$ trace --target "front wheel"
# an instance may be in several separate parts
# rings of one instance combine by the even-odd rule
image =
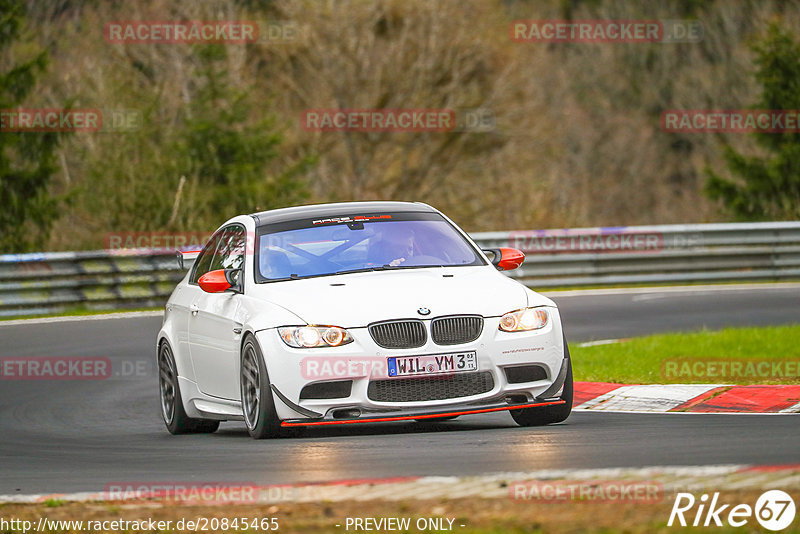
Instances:
[[[176,363],[169,344],[165,341],[160,345],[158,355],[160,401],[162,417],[168,430],[171,434],[202,433],[214,433],[220,425],[220,421],[191,418],[187,415],[183,405],[178,379]]]
[[[571,362],[568,358],[568,368],[562,393],[560,398],[566,402],[563,404],[540,407],[528,408],[510,411],[512,417],[517,424],[521,426],[538,426],[562,422],[567,419],[571,412],[573,401],[573,376]],[[565,343],[565,356],[569,358],[569,353]]]
[[[253,337],[249,335],[242,348],[241,357],[240,383],[243,414],[249,434],[255,439],[278,437],[283,433],[275,408],[269,379],[261,350]]]

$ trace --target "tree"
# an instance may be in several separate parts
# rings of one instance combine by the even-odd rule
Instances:
[[[270,173],[270,163],[280,157],[279,147],[283,137],[276,129],[274,119],[257,109],[248,90],[235,86],[229,82],[230,74],[225,66],[226,52],[223,45],[210,44],[195,48],[199,66],[198,87],[186,109],[186,117],[173,153],[180,155],[179,162],[183,173],[196,180],[205,197],[204,207],[212,223],[219,222],[220,214],[236,214],[292,205],[307,198],[306,185],[299,177],[313,160],[307,158],[294,165],[279,168]]]
[[[56,170],[56,153],[60,140],[59,133],[10,132],[7,126],[0,126],[0,252],[21,252],[39,249],[45,244],[53,223],[57,216],[57,200],[51,196],[49,189],[50,181]],[[36,85],[36,76],[47,67],[47,51],[40,51],[31,59],[18,63],[13,58],[12,47],[21,36],[24,19],[24,5],[18,0],[0,0],[0,114],[20,106]]]
[[[303,175],[313,159],[301,157],[298,163],[286,163],[280,148],[283,138],[262,95],[230,63],[226,47],[215,44],[199,44],[189,48],[161,50],[164,56],[128,57],[129,64],[122,62],[113,81],[118,102],[133,102],[143,115],[140,127],[132,131],[99,136],[96,145],[101,148],[86,156],[86,178],[80,188],[80,206],[93,226],[95,236],[110,232],[182,231],[208,232],[233,215],[297,204],[306,198],[307,187]],[[186,91],[178,99],[163,88],[171,86],[160,77],[135,76],[139,68],[151,72],[162,72],[179,65],[174,74]]]
[[[736,218],[742,220],[772,220],[800,218],[800,133],[761,133],[754,134],[757,143],[771,154],[763,157],[746,155],[736,152],[728,143],[723,146],[723,156],[730,172],[742,179],[737,181],[721,177],[708,168],[706,191],[711,198],[721,201],[727,210]],[[800,110],[800,45],[791,34],[773,23],[769,27],[766,35],[751,46],[756,55],[756,79],[762,88],[761,97],[756,107],[767,110]]]

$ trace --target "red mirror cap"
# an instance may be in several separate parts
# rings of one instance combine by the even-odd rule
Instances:
[[[500,260],[497,265],[500,269],[505,271],[509,270],[513,270],[521,266],[525,259],[525,254],[517,249],[509,248],[500,248],[501,256]]]
[[[224,269],[210,271],[204,274],[198,279],[198,283],[202,290],[209,293],[221,293],[231,288],[231,286],[226,277]]]

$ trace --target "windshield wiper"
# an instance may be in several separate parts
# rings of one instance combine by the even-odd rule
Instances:
[[[425,268],[436,267],[441,268],[446,266],[442,265],[402,265],[393,266],[386,264],[387,265],[369,267],[354,269],[338,271],[331,274],[347,274],[361,272],[382,271],[406,269]]]
[[[381,270],[385,268],[381,266],[377,266],[373,267],[369,267],[352,269],[337,271],[330,274],[346,274],[362,272],[367,272]]]

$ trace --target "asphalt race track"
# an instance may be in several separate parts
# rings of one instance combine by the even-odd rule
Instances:
[[[300,437],[255,442],[248,437],[242,423],[224,423],[215,435],[170,436],[160,421],[154,367],[154,337],[161,323],[158,317],[87,320],[0,326],[0,358],[32,356],[102,356],[111,358],[116,375],[107,380],[57,381],[0,381],[0,495],[102,490],[106,485],[123,482],[233,482],[265,484],[420,475],[462,475],[546,469],[665,465],[755,464],[787,464],[800,462],[800,420],[790,415],[744,415],[575,413],[563,424],[539,428],[518,428],[507,413],[464,417],[446,423],[371,425],[342,429],[309,429]],[[624,337],[654,332],[800,322],[800,285],[774,288],[640,292],[595,296],[565,296],[557,298],[571,341]]]

